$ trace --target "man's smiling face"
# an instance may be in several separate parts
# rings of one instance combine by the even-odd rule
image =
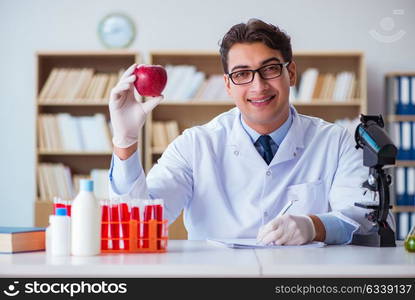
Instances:
[[[224,79],[228,93],[235,101],[236,105],[240,110],[245,122],[252,128],[261,134],[266,134],[271,132],[280,127],[288,117],[289,107],[289,91],[290,85],[294,85],[296,80],[295,69],[295,63],[293,62],[287,67],[283,67],[280,77],[265,80],[261,78],[256,71],[254,79],[251,83],[240,85],[235,85],[225,73]],[[285,62],[280,51],[270,48],[259,41],[254,43],[238,43],[233,45],[228,52],[228,67],[229,73],[244,70],[254,70],[267,65]]]

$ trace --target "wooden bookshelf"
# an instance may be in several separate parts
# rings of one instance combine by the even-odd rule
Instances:
[[[349,71],[355,74],[357,85],[356,92],[358,96],[343,102],[314,99],[309,102],[293,102],[299,113],[320,117],[328,121],[334,121],[338,119],[349,118],[354,119],[361,113],[366,113],[367,109],[366,70],[364,54],[358,51],[339,51],[335,52],[321,51],[299,51],[294,53],[299,76],[308,68],[316,68],[323,73],[336,73],[344,71]],[[163,152],[164,149],[152,147],[152,121],[161,121],[176,120],[179,125],[180,132],[190,127],[206,123],[219,114],[229,110],[235,106],[232,101],[195,99],[185,101],[165,99],[161,104],[157,106],[149,116],[145,126],[145,169],[147,173]],[[150,63],[161,65],[193,65],[200,71],[204,72],[207,76],[223,74],[220,58],[218,52],[202,51],[151,51],[150,56]],[[187,234],[182,224],[181,215],[172,226],[176,238],[186,238]]]
[[[401,212],[405,213],[412,212],[410,213],[415,213],[415,206],[394,206],[392,210],[395,213],[401,213]]]
[[[36,135],[37,139],[36,148],[36,170],[40,163],[62,163],[70,168],[73,175],[88,175],[92,169],[96,168],[103,169],[108,169],[110,165],[112,151],[53,151],[39,148],[39,136],[38,119],[41,114],[50,114],[55,115],[61,113],[67,113],[73,116],[89,116],[98,113],[105,115],[105,119],[107,123],[109,122],[108,99],[99,98],[79,99],[50,99],[46,102],[39,98],[40,93],[53,69],[58,68],[63,68],[67,69],[76,68],[92,68],[95,72],[105,74],[118,73],[120,69],[125,69],[135,62],[140,62],[140,56],[137,52],[131,51],[63,51],[59,52],[45,51],[36,53],[37,66],[36,75]],[[46,226],[48,223],[48,216],[51,212],[52,206],[51,199],[40,199],[39,194],[39,183],[36,171],[35,177],[37,190],[35,205],[35,226]]]
[[[387,73],[385,76],[385,102],[386,111],[385,126],[391,138],[396,142],[395,131],[393,127],[395,122],[415,122],[415,114],[399,114],[396,110],[396,104],[395,100],[403,100],[397,98],[395,87],[395,78],[404,76],[411,77],[415,77],[415,72],[411,72],[405,71],[401,72],[400,71]],[[396,168],[391,173],[392,177],[391,198],[391,203],[394,204],[392,211],[395,213],[396,220],[398,224],[401,222],[400,215],[404,214],[413,215],[415,212],[415,205],[397,205],[397,188],[400,184],[398,181],[397,171],[398,172],[397,168],[415,168],[415,160],[397,160],[395,166]],[[415,183],[407,182],[407,185],[403,184],[408,190],[404,191],[407,193],[409,189],[408,186],[412,184],[412,187]],[[410,225],[414,227],[414,224]]]

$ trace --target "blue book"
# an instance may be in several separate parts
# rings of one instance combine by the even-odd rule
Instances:
[[[405,121],[407,122],[401,122],[401,152],[400,159],[405,160],[410,160],[412,157],[412,140],[413,140],[411,132],[412,132],[412,126],[411,122]]]
[[[410,154],[409,156],[411,160],[415,160],[415,122],[410,122],[411,132],[411,147]]]
[[[412,77],[408,77],[409,81],[409,114],[414,115],[415,113],[415,76],[410,76]]]
[[[402,76],[400,79],[400,97],[399,102],[401,103],[400,110],[400,114],[406,115],[411,114],[410,90],[411,82],[411,77],[406,76]]]
[[[415,76],[412,76],[411,79],[410,91],[411,105],[411,114],[415,115]]]
[[[394,80],[393,84],[394,88],[394,92],[393,95],[396,108],[395,107],[396,113],[397,114],[402,114],[402,110],[401,93],[401,78],[402,77],[398,76],[393,79]]]
[[[0,227],[0,253],[13,253],[35,251],[41,251],[45,250],[45,228],[35,227]]]
[[[405,200],[406,188],[406,175],[405,168],[401,167],[397,167],[396,170],[396,182],[395,187],[396,201],[396,205],[405,205],[406,199]]]
[[[404,240],[408,233],[410,229],[410,223],[411,213],[403,212],[397,214],[397,239],[402,240]]]

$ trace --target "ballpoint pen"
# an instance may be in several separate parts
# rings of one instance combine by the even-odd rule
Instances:
[[[288,210],[293,204],[294,202],[298,201],[298,199],[294,199],[289,201],[288,201],[278,214],[277,217],[279,217],[285,214]]]
[[[299,200],[297,199],[293,199],[289,201],[288,201],[278,214],[276,217],[277,218],[285,214],[288,210],[293,204],[295,202]],[[260,242],[258,241],[255,243],[260,244]]]

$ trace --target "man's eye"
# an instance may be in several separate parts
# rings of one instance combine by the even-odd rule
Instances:
[[[242,72],[238,72],[234,74],[235,78],[246,78],[250,76],[250,72],[246,71],[240,71]]]
[[[268,66],[263,69],[263,72],[269,73],[278,72],[279,70],[279,66],[274,65],[272,66]]]

